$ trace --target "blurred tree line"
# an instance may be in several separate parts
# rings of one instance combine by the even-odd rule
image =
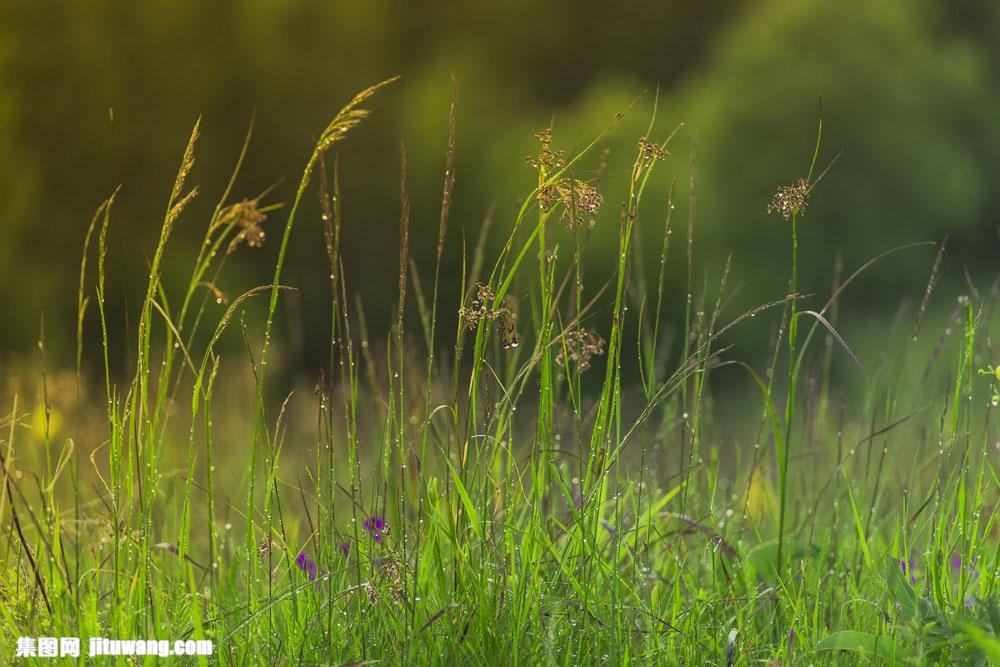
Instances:
[[[204,117],[194,179],[203,193],[179,223],[167,257],[182,269],[229,174],[253,112],[254,140],[234,197],[252,197],[277,183],[269,201],[290,200],[315,134],[355,91],[395,73],[404,78],[372,103],[375,115],[341,148],[345,265],[351,287],[363,294],[373,328],[389,319],[395,282],[400,142],[406,143],[413,210],[412,253],[425,272],[432,268],[452,77],[459,89],[456,197],[443,275],[443,302],[457,304],[463,242],[471,247],[485,212],[494,204],[498,243],[534,177],[524,158],[538,151],[533,134],[553,122],[557,144],[568,151],[583,145],[622,111],[629,110],[600,153],[581,167],[581,178],[598,173],[606,200],[593,233],[590,274],[599,285],[609,273],[620,200],[637,139],[644,134],[659,84],[658,139],[682,122],[646,210],[650,267],[654,262],[670,178],[677,179],[676,241],[686,228],[690,151],[696,141],[698,269],[718,277],[730,251],[746,304],[782,294],[787,273],[787,224],[765,212],[773,190],[806,174],[822,95],[825,130],[820,166],[842,153],[815,193],[802,224],[803,291],[825,291],[837,251],[850,267],[893,245],[948,236],[956,256],[973,267],[989,267],[996,247],[1000,129],[994,117],[1000,98],[1000,8],[993,2],[929,0],[721,0],[717,2],[452,2],[253,0],[238,2],[73,0],[49,3],[7,0],[0,5],[0,282],[0,350],[29,350],[44,312],[50,345],[67,351],[72,341],[80,244],[92,211],[120,182],[124,188],[114,216],[111,265],[122,286],[109,291],[119,322],[131,296],[133,308],[183,146],[195,118]],[[293,300],[302,320],[300,361],[313,365],[321,357],[328,318],[317,200],[311,196],[292,242],[289,281],[301,290]],[[933,253],[898,258],[865,295],[871,305],[898,298],[898,288],[927,273]],[[235,255],[223,290],[234,292],[269,281],[276,243]],[[678,260],[668,296],[681,303],[683,266]],[[280,211],[266,223],[273,240],[285,218]]]

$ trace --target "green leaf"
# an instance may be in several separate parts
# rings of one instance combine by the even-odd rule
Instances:
[[[903,620],[913,620],[933,614],[933,605],[927,600],[919,595],[912,586],[903,571],[900,561],[888,555],[883,562],[883,574],[891,600],[896,606]]]
[[[746,561],[754,573],[763,579],[777,579],[778,540],[770,540],[754,547],[746,554]],[[803,542],[795,540],[784,542],[784,557],[787,563],[789,559],[800,558],[806,554],[807,550]]]
[[[451,473],[452,478],[473,529],[480,540],[484,538],[483,531],[478,514],[457,471],[449,460],[445,459]]]
[[[981,628],[971,623],[959,623],[958,628],[966,637],[991,663],[1000,665],[1000,640],[996,637],[991,635]]]
[[[816,648],[817,651],[846,651],[864,654],[892,661],[905,660],[910,657],[906,650],[898,646],[892,638],[859,631],[846,630],[833,633],[820,641]]]

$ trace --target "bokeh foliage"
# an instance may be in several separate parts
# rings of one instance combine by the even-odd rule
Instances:
[[[756,260],[787,239],[786,229],[764,210],[774,188],[805,175],[821,97],[826,128],[823,164],[843,151],[815,194],[802,226],[803,248],[803,291],[818,291],[829,283],[831,251],[842,251],[849,267],[892,245],[949,236],[959,261],[988,268],[993,251],[1000,192],[994,185],[1000,153],[1000,130],[992,117],[1000,99],[1000,67],[995,47],[1000,15],[991,3],[887,0],[878,3],[790,0],[705,3],[583,2],[428,5],[384,0],[332,3],[260,1],[225,4],[183,1],[134,3],[103,1],[54,3],[6,2],[0,11],[0,312],[20,314],[0,335],[4,349],[29,350],[43,313],[49,321],[50,347],[68,349],[78,254],[86,222],[96,204],[122,182],[113,264],[126,275],[142,274],[168,192],[163,192],[194,118],[204,116],[195,180],[216,191],[231,168],[250,117],[256,109],[255,139],[236,196],[251,197],[278,181],[272,200],[288,200],[294,174],[323,122],[351,91],[396,72],[405,78],[377,104],[375,120],[343,147],[346,268],[377,318],[388,318],[394,282],[379,274],[396,245],[399,142],[407,144],[416,262],[426,267],[433,255],[451,78],[459,85],[457,195],[444,275],[459,274],[463,228],[469,244],[490,204],[496,204],[498,226],[507,224],[517,204],[510,193],[527,192],[533,177],[523,158],[537,150],[532,134],[553,122],[558,143],[570,150],[601,130],[619,112],[631,107],[609,144],[602,180],[625,179],[634,137],[642,133],[659,84],[659,134],[683,122],[668,165],[678,180],[678,226],[684,226],[691,143],[697,140],[699,266],[718,274],[730,250],[747,304],[781,292],[788,267]],[[318,223],[293,239],[290,280],[299,282],[306,345],[323,334],[322,289],[304,278],[323,272]],[[897,260],[879,283],[867,285],[873,303],[897,299],[898,286],[926,273],[929,256]],[[238,277],[264,282],[274,247],[240,258]],[[618,202],[607,201],[591,242],[610,243],[617,231]],[[666,188],[648,196],[646,215],[659,220],[665,211]],[[189,252],[200,231],[180,227],[172,252]],[[457,286],[443,285],[446,303],[458,303]],[[210,202],[194,204],[191,217],[208,213]],[[610,268],[597,262],[591,274],[600,281]],[[129,295],[110,295],[120,313]]]

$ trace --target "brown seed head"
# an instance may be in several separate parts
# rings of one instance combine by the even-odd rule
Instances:
[[[767,208],[768,214],[778,212],[787,222],[793,215],[803,212],[808,204],[807,200],[811,185],[807,179],[799,178],[794,184],[778,188]]]
[[[471,299],[468,307],[464,307],[459,310],[459,317],[466,325],[470,330],[476,328],[481,320],[491,321],[497,317],[497,311],[492,310],[492,305],[495,298],[495,294],[489,285],[482,283],[476,283],[476,295]]]
[[[526,158],[528,164],[537,169],[551,170],[563,167],[565,163],[562,150],[554,150],[552,147],[553,137],[552,128],[550,127],[535,135],[543,147],[539,156]]]
[[[591,357],[603,355],[605,340],[595,332],[579,328],[572,328],[563,335],[564,344],[555,361],[560,365],[566,365],[568,361],[576,365],[581,372],[589,369]]]
[[[665,159],[671,154],[665,148],[658,144],[647,141],[646,137],[641,137],[638,143],[638,149],[646,159]]]
[[[596,188],[581,180],[569,178],[565,178],[543,187],[538,192],[537,198],[542,209],[547,211],[557,205],[563,205],[563,211],[559,220],[570,229],[575,229],[587,222],[589,228],[593,228],[595,222],[593,217],[603,203],[603,197]]]
[[[238,231],[231,241],[227,249],[227,253],[232,253],[240,244],[244,244],[248,247],[257,248],[263,245],[266,235],[262,227],[268,216],[260,210],[256,199],[246,199],[224,209],[220,214],[216,226],[226,227],[235,226]]]

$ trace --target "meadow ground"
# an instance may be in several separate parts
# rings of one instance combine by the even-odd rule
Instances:
[[[670,135],[649,122],[624,192],[603,192],[601,180],[575,176],[602,136],[576,155],[559,152],[551,128],[538,134],[537,183],[514,220],[486,220],[467,248],[462,276],[442,276],[440,267],[454,190],[454,99],[434,268],[421,271],[410,260],[411,239],[404,151],[399,246],[388,251],[399,293],[389,334],[369,335],[358,287],[341,268],[341,195],[334,147],[369,114],[364,107],[381,83],[353,99],[321,133],[290,205],[231,198],[240,164],[207,225],[186,289],[171,294],[161,280],[175,227],[197,190],[187,183],[197,146],[197,125],[181,161],[134,323],[120,330],[106,317],[106,262],[115,194],[100,205],[86,233],[80,269],[77,369],[66,375],[42,367],[36,378],[10,379],[2,432],[0,661],[14,660],[18,637],[80,637],[86,665],[89,638],[211,640],[212,656],[172,658],[190,664],[1000,664],[1000,547],[996,522],[1000,375],[990,337],[999,290],[974,288],[933,317],[945,245],[909,244],[834,274],[828,295],[797,292],[798,235],[813,187],[822,187],[822,123],[803,179],[776,189],[770,210],[788,232],[788,247],[763,260],[788,264],[788,293],[744,312],[732,309],[730,265],[709,279],[695,265],[694,166],[689,211],[661,201],[659,220],[638,214],[646,186],[668,153]],[[322,238],[329,261],[329,363],[304,392],[277,373],[279,303],[294,287],[283,283],[285,247],[299,233]],[[838,328],[838,309],[883,257],[916,250],[927,254],[928,278],[916,307],[900,310],[874,354],[858,354]],[[231,297],[218,288],[228,255],[265,242],[278,245],[273,281]],[[616,269],[611,276],[582,276],[592,225],[617,225]],[[733,344],[752,317],[774,321],[770,347],[741,358]],[[679,310],[667,304],[667,266],[686,267],[686,299]],[[319,195],[323,228],[297,219],[301,200]],[[462,282],[463,304],[438,302],[441,280]],[[658,249],[658,266],[642,266],[637,230]],[[130,359],[123,373],[115,356],[124,348]],[[102,344],[84,345],[92,327]],[[88,358],[103,374],[87,376]]]

